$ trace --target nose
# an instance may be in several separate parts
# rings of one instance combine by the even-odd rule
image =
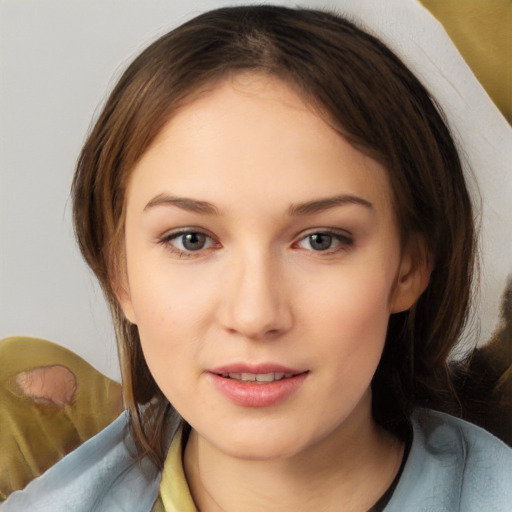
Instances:
[[[253,251],[248,252],[230,263],[230,267],[227,273],[228,277],[223,281],[222,300],[219,310],[219,320],[223,328],[234,334],[253,340],[274,339],[289,331],[293,324],[293,319],[291,298],[287,292],[279,262],[268,255],[258,254]]]

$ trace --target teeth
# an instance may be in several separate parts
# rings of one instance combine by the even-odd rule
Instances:
[[[275,379],[275,374],[273,373],[270,373],[266,374],[257,374],[256,377],[256,381],[261,382],[271,382],[278,379]]]
[[[266,383],[280,380],[294,376],[291,373],[287,374],[283,372],[273,372],[271,373],[262,374],[244,373],[231,373],[223,374],[223,377],[228,377],[232,379],[237,380],[244,382],[257,382]]]

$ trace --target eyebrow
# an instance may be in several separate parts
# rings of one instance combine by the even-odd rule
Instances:
[[[372,203],[364,199],[357,196],[344,194],[326,198],[318,199],[296,204],[291,204],[288,209],[289,216],[303,216],[318,213],[333,208],[350,204],[357,204],[369,209],[373,209]],[[196,213],[208,215],[218,215],[219,211],[217,207],[210,202],[183,197],[176,197],[165,194],[159,194],[154,198],[144,207],[144,211],[159,206],[174,206],[184,210]]]
[[[290,205],[288,212],[290,216],[298,216],[309,215],[317,213],[336,207],[351,204],[357,204],[369,209],[373,209],[372,203],[360,197],[352,195],[343,194],[331,197],[319,199],[297,204]]]
[[[212,204],[208,202],[184,197],[175,197],[164,194],[160,194],[154,198],[144,207],[144,211],[159,206],[175,206],[184,210],[196,213],[214,215],[219,213],[218,209]]]

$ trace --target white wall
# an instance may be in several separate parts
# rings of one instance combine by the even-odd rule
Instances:
[[[47,338],[69,347],[104,372],[116,378],[119,374],[112,330],[101,294],[75,247],[70,220],[69,189],[75,161],[91,121],[92,114],[103,100],[112,80],[137,53],[158,35],[204,8],[229,3],[224,1],[121,0],[0,0],[0,338],[15,335],[27,335]],[[490,331],[496,320],[498,299],[506,273],[512,269],[512,220],[510,202],[512,195],[511,172],[506,177],[503,162],[510,161],[510,150],[503,150],[504,139],[510,142],[511,136],[496,119],[496,114],[486,118],[476,111],[472,117],[495,127],[488,131],[477,125],[478,138],[498,141],[498,171],[489,175],[493,183],[484,190],[484,201],[492,191],[502,195],[495,204],[500,216],[508,208],[509,228],[499,228],[486,243],[501,261],[497,274],[492,265],[483,269],[492,274],[491,284],[484,282],[483,321],[484,335]],[[368,0],[358,0],[368,20],[374,14],[377,25],[384,23],[384,9],[388,10],[400,0],[377,1],[378,9]],[[441,91],[457,109],[449,115],[456,120],[471,108],[458,101],[460,96],[447,85]],[[411,31],[428,41],[432,40],[422,20],[418,31],[407,12],[403,22],[411,26]],[[305,3],[316,5],[351,3],[347,0],[312,1],[306,2],[281,2],[290,4]],[[442,72],[446,77],[446,85],[454,81],[447,75],[454,67],[451,61]],[[400,50],[422,54],[417,45]],[[467,82],[462,62],[462,81]],[[401,0],[402,4],[411,4],[413,0]],[[478,102],[486,99],[478,92]],[[451,54],[442,48],[440,55]]]
[[[161,1],[132,1],[7,0],[0,4],[1,92],[0,113],[0,337],[21,334],[46,338],[67,346],[110,375],[118,377],[117,361],[112,332],[105,305],[93,278],[82,261],[74,242],[70,218],[69,190],[75,161],[97,105],[103,101],[112,79],[132,56],[182,15],[177,2]]]

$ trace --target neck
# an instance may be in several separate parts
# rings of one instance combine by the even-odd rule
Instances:
[[[391,484],[399,469],[403,454],[403,445],[389,434],[374,423],[370,413],[371,403],[370,399],[367,414],[356,411],[336,430],[314,445],[292,456],[275,460],[246,460],[233,457],[218,450],[192,430],[185,450],[184,467],[193,498],[200,512],[271,511],[290,511],[297,512],[314,510],[354,512],[364,512],[370,509]]]

